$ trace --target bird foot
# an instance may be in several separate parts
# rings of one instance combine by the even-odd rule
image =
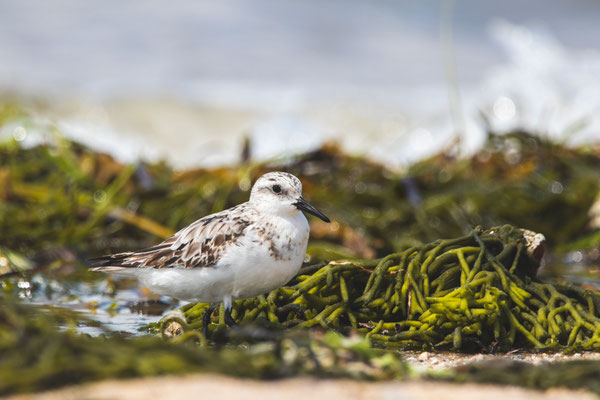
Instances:
[[[212,314],[219,304],[219,303],[214,303],[213,302],[205,312],[203,316],[202,332],[205,338],[207,337],[208,331],[208,327],[211,321],[211,318]]]

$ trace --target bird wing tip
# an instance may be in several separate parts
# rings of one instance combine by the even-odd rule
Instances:
[[[112,266],[108,265],[110,266],[95,266],[91,268],[90,267],[90,271],[101,272],[106,272],[121,271],[126,269],[126,267],[118,266]]]

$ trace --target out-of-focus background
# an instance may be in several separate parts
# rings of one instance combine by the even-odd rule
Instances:
[[[116,156],[121,161],[165,159],[177,168],[237,163],[244,137],[250,137],[253,158],[264,159],[314,149],[327,140],[339,141],[345,150],[380,160],[392,167],[401,167],[450,145],[459,136],[463,153],[471,153],[483,143],[486,125],[497,131],[521,127],[575,143],[595,140],[600,132],[600,23],[600,3],[590,0],[565,1],[551,0],[487,2],[475,1],[375,1],[231,0],[215,2],[179,1],[87,1],[1,0],[0,5],[0,89],[4,97],[18,96],[27,104],[41,126],[51,120],[65,136]],[[14,124],[3,127],[0,137],[14,136],[25,144],[38,142],[46,129],[17,129]]]
[[[424,363],[449,372],[451,360],[469,361],[454,351],[509,352],[508,357],[536,364],[544,357],[537,350],[566,350],[571,358],[598,357],[598,341],[600,313],[600,2],[589,0],[474,1],[242,0],[202,1],[0,0],[0,379],[0,395],[104,379],[208,371],[258,378],[304,375],[348,377],[369,380],[401,378],[423,370]],[[91,257],[153,246],[199,218],[246,201],[252,184],[261,174],[277,169],[293,173],[302,180],[306,198],[332,219],[330,224],[309,216],[310,239],[301,275],[279,292],[233,303],[240,331],[225,329],[222,311],[213,316],[206,337],[201,334],[207,304],[186,304],[151,292],[135,280],[88,270]],[[515,376],[508,382],[501,371],[497,382],[526,384],[543,389],[559,385],[597,391],[600,364],[553,365],[529,374],[490,355]],[[417,369],[406,370],[394,349],[434,351],[405,356]],[[464,370],[454,377],[464,383]]]

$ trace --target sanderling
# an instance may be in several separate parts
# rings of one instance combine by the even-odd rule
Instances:
[[[252,188],[249,201],[220,212],[199,219],[159,244],[139,251],[120,253],[92,259],[93,271],[114,272],[134,276],[155,293],[187,301],[212,303],[203,319],[205,332],[214,308],[222,301],[225,307],[225,319],[228,325],[234,324],[231,314],[232,300],[247,298],[266,293],[284,285],[296,275],[304,260],[309,234],[308,222],[301,210],[314,215],[328,223],[330,219],[302,198],[302,185],[299,179],[292,174],[281,172],[271,172],[260,177]]]

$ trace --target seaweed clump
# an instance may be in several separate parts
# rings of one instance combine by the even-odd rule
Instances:
[[[257,379],[268,379],[300,375],[313,375],[321,377],[346,377],[366,380],[401,378],[405,375],[405,368],[398,355],[373,349],[366,340],[359,338],[345,338],[333,332],[323,336],[301,335],[271,338],[250,346],[215,349],[200,346],[188,337],[166,341],[154,336],[126,337],[114,334],[97,337],[92,337],[77,333],[73,328],[79,319],[51,309],[41,310],[35,307],[17,302],[9,298],[0,298],[0,395],[17,392],[36,391],[72,384],[97,380],[198,372],[210,372]]]
[[[543,236],[509,226],[483,231],[477,228],[464,237],[438,241],[389,255],[379,260],[365,261],[335,261],[302,269],[291,283],[266,295],[234,302],[232,316],[242,325],[260,320],[274,327],[306,327],[319,326],[341,330],[353,329],[364,334],[376,345],[386,347],[449,347],[466,350],[506,350],[517,348],[555,349],[563,347],[587,349],[600,349],[600,296],[577,287],[543,283],[534,278],[543,250]],[[183,310],[192,328],[200,328],[208,304],[186,305]],[[211,332],[218,332],[222,318],[222,313],[212,316]]]

